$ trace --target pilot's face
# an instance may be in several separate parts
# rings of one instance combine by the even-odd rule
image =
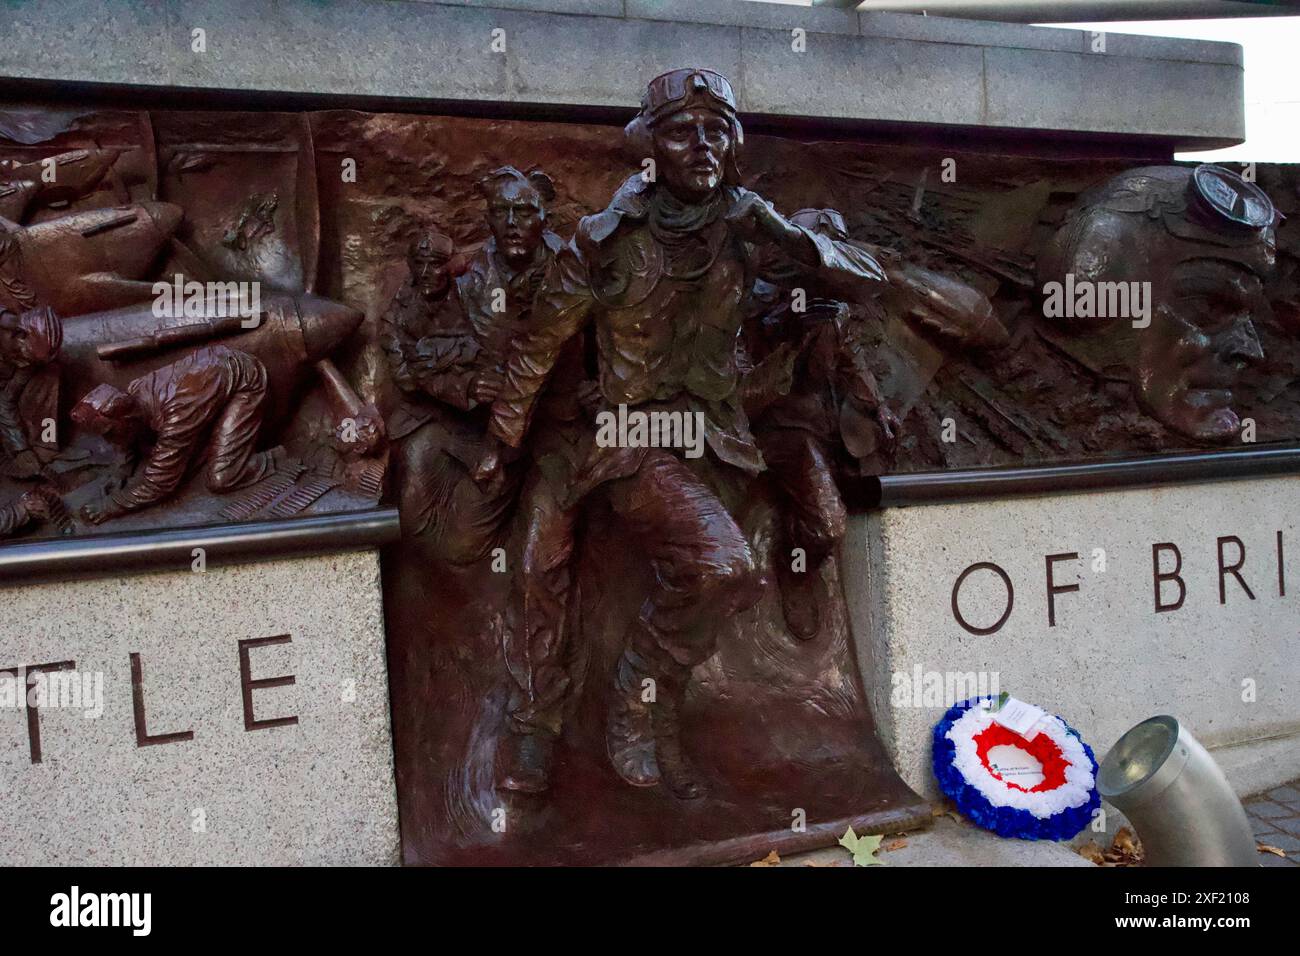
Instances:
[[[0,357],[11,365],[16,366],[26,366],[33,363],[32,347],[28,331],[14,323],[7,322],[0,326]]]
[[[708,108],[691,108],[674,114],[656,124],[653,131],[654,153],[660,179],[675,196],[684,201],[698,203],[708,198],[721,185],[727,155],[732,143],[731,127],[724,116]]]
[[[487,221],[495,239],[498,253],[515,269],[522,268],[532,262],[542,242],[545,226],[545,214],[541,198],[532,186],[512,178],[501,178],[490,190],[487,203]]]
[[[429,297],[439,299],[447,290],[450,280],[445,266],[449,258],[435,247],[433,243],[428,237],[424,237],[413,250],[410,259],[412,277],[416,287]]]
[[[1251,319],[1265,303],[1261,280],[1242,266],[1220,260],[1194,259],[1175,266],[1163,288],[1157,288],[1151,328],[1139,333],[1133,373],[1140,401],[1152,416],[1179,433],[1206,442],[1229,441],[1239,433],[1241,421],[1233,405],[1233,389],[1247,364],[1263,359],[1263,352]]]
[[[111,444],[122,449],[127,449],[133,446],[140,430],[134,418],[110,416],[84,405],[75,410],[74,419],[90,432],[100,435]]]

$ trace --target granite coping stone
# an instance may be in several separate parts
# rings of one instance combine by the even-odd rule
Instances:
[[[932,42],[1077,52],[1090,52],[1093,32],[1076,29],[861,9],[855,11],[825,6],[803,6],[747,0],[386,0],[399,3],[414,2],[453,6],[697,23],[785,30],[802,28],[811,33],[835,33]],[[1106,54],[1156,59],[1242,64],[1242,52],[1239,44],[1168,37],[1155,37],[1106,31]]]
[[[1097,135],[1158,138],[1177,148],[1210,148],[1244,139],[1241,50],[1233,44],[1108,34],[1105,53],[1092,53],[1087,31],[909,15],[784,6],[743,0],[201,0],[120,0],[109,19],[90,0],[9,0],[0,7],[0,76],[63,90],[62,84],[246,94],[316,96],[475,112],[485,105],[499,114],[518,109],[631,110],[637,105],[645,78],[689,63],[722,70],[732,79],[742,111],[772,118],[840,124],[916,124],[939,128],[1044,131],[1083,138]],[[193,29],[205,30],[206,51],[192,50]],[[805,28],[802,51],[794,50],[793,29]],[[494,36],[505,39],[505,50],[492,50]]]

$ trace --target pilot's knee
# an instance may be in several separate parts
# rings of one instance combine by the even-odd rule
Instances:
[[[758,602],[762,594],[762,578],[754,553],[747,543],[740,543],[727,549],[718,560],[711,561],[699,580],[702,586],[700,595],[707,608],[717,610],[723,613],[737,613],[748,609]]]

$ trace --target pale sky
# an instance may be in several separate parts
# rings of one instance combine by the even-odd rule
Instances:
[[[1135,34],[1171,36],[1240,43],[1244,50],[1247,141],[1242,145],[1224,150],[1179,154],[1179,158],[1268,162],[1300,162],[1300,35],[1299,17],[1228,18],[1213,20],[1120,21],[1101,23],[1046,24],[1042,26]],[[812,0],[757,0],[809,6]]]
[[[1199,20],[1119,22],[1103,24],[1052,24],[1088,30],[1104,30],[1115,33],[1158,35],[1240,43],[1244,48],[1247,140],[1243,145],[1224,150],[1179,154],[1179,158],[1268,162],[1300,162],[1300,68],[1296,61],[1300,49],[1300,16]]]

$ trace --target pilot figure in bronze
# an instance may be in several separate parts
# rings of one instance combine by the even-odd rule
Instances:
[[[745,323],[745,355],[760,370],[775,363],[790,365],[790,380],[780,394],[750,392],[745,405],[776,490],[781,522],[775,565],[785,621],[796,639],[811,640],[821,631],[819,607],[826,605],[820,569],[846,532],[847,512],[836,481],[845,457],[859,458],[892,448],[900,422],[885,401],[869,364],[863,323],[873,318],[835,296],[844,294],[864,302],[879,295],[886,273],[870,249],[859,245],[861,272],[871,278],[854,289],[828,287],[804,266],[779,254],[768,258],[749,298],[755,315]],[[843,216],[834,209],[803,209],[790,216],[790,222],[852,248]]]
[[[713,655],[722,623],[758,602],[762,587],[754,553],[714,482],[719,472],[755,476],[765,468],[742,405],[736,352],[745,295],[753,283],[757,250],[772,246],[824,279],[870,279],[856,250],[787,220],[760,197],[738,185],[737,157],[744,137],[729,82],[709,69],[674,70],[650,82],[639,114],[625,131],[641,155],[653,158],[654,175],[637,173],[623,183],[604,212],[583,219],[539,291],[531,325],[519,338],[491,413],[490,431],[503,447],[487,449],[474,475],[487,485],[499,480],[508,452],[526,441],[539,399],[568,344],[590,324],[595,330],[601,410],[688,415],[701,422],[707,453],[690,458],[684,449],[601,442],[591,427],[562,514],[593,492],[605,497],[630,539],[653,568],[655,585],[625,636],[623,651],[616,666],[605,734],[609,759],[622,780],[639,787],[663,783],[680,799],[699,797],[704,786],[686,759],[680,735],[681,709],[692,668]],[[551,749],[542,745],[529,751],[538,778],[545,780]]]
[[[545,203],[554,196],[554,186],[544,173],[503,167],[490,172],[477,186],[486,203],[490,236],[463,273],[449,283],[450,242],[441,236],[415,249],[410,290],[400,291],[387,318],[386,351],[404,402],[388,431],[400,440],[398,471],[402,517],[408,533],[428,536],[437,557],[462,566],[482,559],[500,542],[528,470],[528,460],[520,455],[506,464],[502,480],[489,488],[479,486],[469,477],[485,446],[489,407],[501,390],[510,344],[529,324],[534,296],[561,240],[547,229]]]
[[[455,481],[455,474],[442,481],[439,476],[453,466],[444,453],[450,439],[440,420],[449,416],[442,403],[464,404],[463,366],[477,353],[468,337],[435,336],[433,323],[452,287],[453,242],[440,232],[432,231],[421,235],[411,246],[407,263],[409,271],[383,315],[381,337],[392,380],[398,392],[395,404],[386,414],[386,432],[395,445],[394,471],[404,530],[409,534],[425,534],[433,527],[438,507],[446,508],[445,493]]]
[[[107,383],[97,386],[72,409],[72,421],[104,437],[124,455],[123,475],[131,471],[123,486],[82,507],[82,517],[94,524],[160,503],[173,495],[193,468],[203,462],[208,490],[219,494],[252,485],[274,471],[280,450],[254,451],[263,419],[268,384],[266,367],[254,356],[218,344],[196,349],[183,358],[133,381],[124,392]],[[138,447],[152,444],[143,465],[133,469]]]
[[[0,308],[0,445],[7,475],[22,479],[34,477],[41,473],[44,464],[37,449],[43,447],[40,437],[46,420],[53,420],[57,412],[57,359],[62,345],[63,331],[59,317],[48,307],[30,308],[17,313]]]
[[[1245,364],[1264,358],[1252,318],[1268,307],[1263,288],[1274,270],[1276,211],[1265,193],[1230,170],[1206,164],[1195,168],[1169,166],[1136,168],[1120,174],[1083,194],[1038,260],[1052,340],[1099,374],[1128,378],[1141,409],[1178,434],[1202,443],[1220,443],[1236,439],[1242,423],[1233,406],[1233,389]],[[1120,292],[1132,299],[1149,289],[1147,316],[1107,314]],[[1050,309],[1050,292],[1064,291],[1066,309]]]

